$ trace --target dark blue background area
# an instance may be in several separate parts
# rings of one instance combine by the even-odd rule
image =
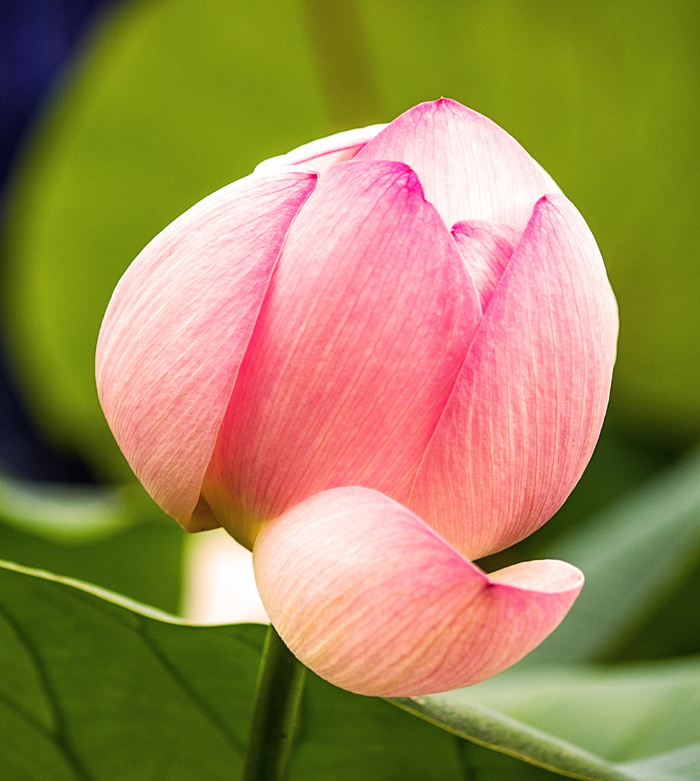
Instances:
[[[40,112],[44,102],[85,35],[105,9],[116,4],[120,0],[0,0],[0,230],[4,229],[7,187],[25,136]],[[91,475],[87,466],[70,454],[58,453],[42,437],[30,420],[10,368],[4,336],[0,330],[0,468],[27,478],[49,480],[91,480]]]

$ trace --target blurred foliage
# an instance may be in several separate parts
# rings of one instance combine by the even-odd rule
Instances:
[[[676,667],[649,665],[630,677],[617,665],[597,679],[576,666],[543,684],[537,664],[643,659],[700,653],[696,606],[700,597],[698,455],[677,459],[700,435],[700,236],[694,228],[700,193],[692,168],[700,150],[700,51],[696,43],[700,6],[690,0],[662,3],[497,0],[482,4],[448,0],[268,0],[257,5],[214,0],[131,0],[115,6],[86,44],[29,140],[12,189],[12,209],[4,249],[3,311],[19,374],[37,420],[64,450],[82,455],[104,481],[133,481],[104,421],[93,384],[94,347],[102,315],[121,272],[153,235],[199,198],[250,171],[260,160],[341,128],[389,120],[415,103],[446,94],[486,114],[507,129],[545,166],[586,217],[601,246],[620,305],[622,329],[611,411],[591,466],[558,516],[531,538],[487,562],[491,568],[545,553],[570,559],[584,568],[589,582],[569,620],[526,662],[460,702],[458,734],[465,734],[464,715],[482,696],[512,717],[551,732],[551,740],[566,740],[607,760],[626,762],[646,756],[594,742],[621,735],[627,714],[647,715],[657,751],[675,752],[654,715],[675,712],[686,691],[697,692],[697,661]],[[55,685],[79,687],[65,695],[66,734],[17,742],[15,727],[30,706],[10,693],[0,709],[0,728],[33,769],[21,777],[44,779],[43,750],[53,777],[88,777],[64,763],[65,740],[98,764],[101,742],[115,735],[95,729],[84,714],[94,708],[115,729],[129,727],[124,714],[142,713],[134,723],[149,761],[157,764],[197,720],[203,744],[220,746],[225,777],[240,759],[223,724],[228,718],[243,726],[260,637],[255,628],[195,630],[144,619],[53,581],[12,572],[4,612],[42,662]],[[168,610],[176,609],[180,581],[181,532],[137,489],[34,488],[5,478],[0,481],[0,556],[90,581]],[[315,683],[307,714],[312,731],[299,744],[299,777],[313,778],[309,767],[346,778],[387,778],[386,767],[399,768],[396,778],[426,777],[439,754],[441,778],[463,777],[471,768],[495,779],[547,779],[555,775],[448,735],[381,704]],[[700,756],[690,744],[678,752],[612,769],[633,778],[696,779]],[[211,715],[197,698],[196,686],[213,687],[225,682],[220,714]],[[687,711],[688,742],[697,737],[698,714]],[[162,713],[170,709],[186,727],[174,733]],[[136,622],[149,637],[150,652],[130,629]],[[46,715],[41,704],[31,716],[39,724]],[[113,688],[122,672],[129,684]],[[585,704],[587,719],[574,717]]]
[[[59,442],[91,458],[104,477],[123,477],[128,473],[102,419],[92,380],[94,346],[101,317],[115,282],[139,249],[161,228],[200,197],[251,170],[259,160],[346,125],[388,120],[414,103],[446,94],[487,114],[511,132],[549,170],[586,216],[601,244],[620,303],[623,323],[612,413],[615,428],[638,432],[672,449],[687,446],[700,432],[700,320],[695,315],[700,294],[699,237],[690,227],[700,203],[700,191],[687,166],[698,153],[700,53],[695,45],[698,4],[567,3],[499,1],[487,4],[391,0],[342,3],[284,0],[255,5],[213,0],[145,0],[124,5],[101,26],[59,92],[29,148],[15,187],[13,218],[7,248],[6,304],[10,339],[36,414]]]
[[[669,4],[595,0],[585,3],[503,0],[480,5],[454,1],[439,2],[363,1],[380,90],[389,117],[418,101],[444,93],[488,115],[511,133],[550,172],[588,220],[601,246],[620,305],[622,326],[613,413],[630,427],[639,426],[656,437],[689,441],[700,433],[700,320],[696,315],[700,292],[700,236],[690,229],[700,204],[700,188],[688,165],[700,152],[700,50],[697,45],[700,5],[689,0]]]
[[[688,758],[692,751],[694,769],[689,767],[678,778],[696,779],[700,760],[700,700],[697,695],[700,684],[700,657],[685,660],[653,664],[630,665],[624,668],[573,666],[560,668],[549,666],[532,671],[513,670],[470,688],[443,695],[445,700],[459,706],[489,708],[523,722],[545,733],[574,744],[594,754],[618,762],[631,763],[626,767],[630,775],[658,781],[676,777],[671,771],[681,752]],[[659,761],[656,775],[649,773],[647,756],[666,756],[669,761],[665,768]],[[439,701],[439,696],[428,699]]]
[[[94,390],[94,349],[100,320],[118,277],[144,244],[180,212],[211,191],[247,173],[259,159],[304,141],[322,114],[299,11],[294,2],[279,2],[278,13],[271,15],[264,5],[231,4],[223,0],[202,3],[149,1],[126,4],[102,26],[56,99],[17,183],[17,199],[7,252],[8,276],[5,293],[18,364],[43,425],[64,445],[91,457],[101,475],[114,478],[130,475],[107,429]]]
[[[5,559],[94,583],[165,610],[175,612],[179,605],[182,575],[180,562],[183,545],[183,533],[153,502],[140,485],[134,484],[121,488],[59,484],[35,483],[0,476],[0,555]]]
[[[700,638],[697,631],[697,585],[689,590],[689,583],[696,583],[700,565],[700,453],[696,452],[630,494],[618,500],[584,522],[569,528],[536,553],[542,557],[563,559],[580,567],[586,576],[586,586],[561,627],[522,662],[521,667],[558,663],[666,656],[680,653],[700,653]],[[682,620],[693,613],[696,618],[688,625]]]

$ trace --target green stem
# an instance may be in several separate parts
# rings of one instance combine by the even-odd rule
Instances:
[[[293,656],[271,625],[267,634],[259,671],[243,781],[283,781],[287,778],[298,721],[299,709],[302,697],[306,668]]]

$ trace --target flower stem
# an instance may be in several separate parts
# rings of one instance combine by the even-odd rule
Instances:
[[[287,778],[294,740],[298,724],[298,715],[303,692],[306,669],[290,652],[273,627],[269,626],[259,670],[243,781],[283,781]]]

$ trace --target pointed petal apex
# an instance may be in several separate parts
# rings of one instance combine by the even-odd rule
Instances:
[[[425,189],[426,198],[436,207],[448,226],[463,220],[485,220],[508,224],[523,230],[536,200],[546,193],[559,191],[551,178],[511,136],[488,118],[450,99],[441,100],[421,104],[407,111],[392,122],[357,153],[356,159],[394,160],[407,163],[416,171]]]

